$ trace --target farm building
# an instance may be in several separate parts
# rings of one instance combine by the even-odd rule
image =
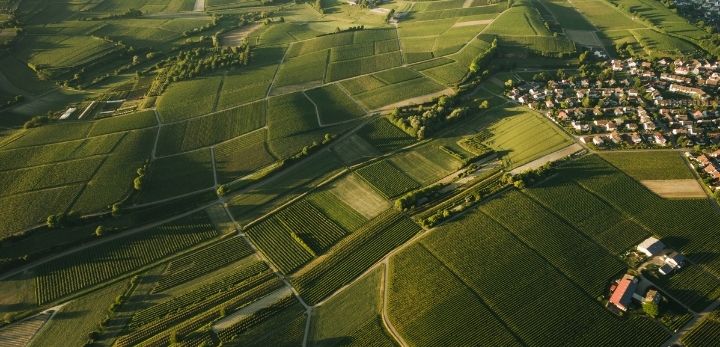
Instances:
[[[643,253],[649,257],[655,256],[665,249],[665,245],[658,239],[653,237],[649,237],[637,246],[637,250]]]
[[[608,302],[608,308],[612,309],[616,309],[623,312],[627,311],[638,283],[638,281],[636,277],[629,274],[625,274],[620,281],[619,281]]]
[[[658,271],[663,275],[667,275],[680,268],[684,265],[685,261],[685,257],[679,253],[675,251],[664,256],[664,263],[662,267]]]

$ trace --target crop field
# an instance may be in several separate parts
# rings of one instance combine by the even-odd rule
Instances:
[[[319,88],[307,91],[306,94],[313,102],[317,106],[320,119],[323,124],[328,124],[342,122],[352,120],[361,117],[365,114],[364,110],[355,102],[336,84],[332,84]]]
[[[224,183],[249,174],[276,161],[276,159],[268,150],[265,141],[267,134],[267,130],[261,130],[252,132],[223,143],[215,147],[215,163],[219,182]]]
[[[356,134],[354,134],[349,137],[335,144],[333,148],[334,153],[346,164],[351,165],[371,158],[379,155],[378,150],[365,140]]]
[[[400,129],[396,127],[386,119],[380,119],[368,124],[359,131],[360,136],[382,153],[386,153],[412,144],[416,141]]]
[[[135,270],[214,237],[218,234],[204,213],[198,213],[163,225],[147,231],[105,243],[99,246],[90,248],[81,254],[62,257],[42,265],[37,276],[38,290],[38,304],[44,304]]]
[[[96,136],[131,130],[153,127],[157,125],[156,115],[154,111],[150,110],[130,114],[103,119],[93,123],[93,125],[88,135],[89,136]]]
[[[81,345],[86,342],[88,334],[96,329],[97,325],[106,317],[107,310],[117,296],[123,294],[129,284],[123,280],[112,285],[86,296],[81,300],[75,300],[62,307],[33,339],[30,346],[46,346],[61,341],[70,345]]]
[[[381,161],[362,167],[354,172],[370,184],[381,194],[388,199],[393,198],[412,189],[420,188],[420,184],[401,171],[391,163],[387,161]]]
[[[382,70],[388,69],[402,65],[402,55],[398,52],[388,52],[390,53],[377,54],[370,57],[366,57],[350,60],[346,60],[330,63],[328,67],[327,77],[326,79],[328,82],[341,80]]]
[[[566,224],[563,219],[548,213],[542,206],[516,191],[504,194],[498,199],[494,199],[480,208],[496,221],[511,232],[521,241],[541,254],[548,262],[561,271],[576,284],[593,297],[601,294],[605,291],[607,280],[624,269],[624,265],[604,248],[589,240],[581,233]],[[584,269],[590,265],[595,270],[590,274]]]
[[[129,190],[135,166],[129,168],[125,165],[134,165],[145,160],[148,154],[152,130],[141,130],[107,135],[78,140],[64,141],[63,137],[43,139],[32,130],[11,145],[26,147],[0,151],[0,156],[3,160],[0,175],[0,205],[8,216],[8,224],[3,230],[7,235],[44,222],[48,215],[58,213],[95,211],[106,208],[108,204],[118,201]],[[51,141],[62,141],[64,142],[41,146],[32,146],[33,143]],[[92,201],[87,201],[88,197],[92,197]],[[46,211],[42,212],[44,203]]]
[[[629,30],[635,39],[642,47],[645,51],[648,57],[658,57],[671,56],[676,57],[683,56],[684,53],[691,53],[699,50],[699,48],[693,44],[685,40],[674,37],[652,30]]]
[[[381,346],[395,346],[393,339],[385,332],[381,320],[382,295],[380,290],[384,267],[379,267],[358,280],[337,296],[332,298],[314,312],[310,334],[311,346],[335,346],[334,340],[347,344]]]
[[[319,126],[316,112],[314,106],[303,93],[294,93],[269,99],[267,109],[267,125],[269,129],[268,136],[270,140],[274,140],[315,129]]]
[[[623,13],[614,8],[609,2],[589,0],[573,0],[571,3],[573,7],[597,28],[603,31],[611,30],[643,28],[645,27],[642,23],[633,21],[631,17],[623,15]]]
[[[573,180],[580,186],[621,213],[632,217],[640,225],[654,234],[660,236],[666,244],[685,253],[695,264],[716,277],[720,265],[709,250],[717,245],[716,232],[705,227],[709,223],[717,223],[720,215],[709,201],[697,199],[676,199],[670,200],[660,198],[635,180],[611,166],[597,156],[591,156],[567,165],[560,172],[566,179]],[[714,285],[705,285],[692,291],[685,291],[685,303],[695,303],[714,300],[718,293],[713,291]],[[690,279],[683,281],[682,276],[673,280],[672,287],[700,285],[700,281],[693,278],[689,272]],[[706,275],[705,280],[711,279],[716,282],[715,278]]]
[[[434,144],[430,144],[393,156],[390,160],[391,163],[414,180],[424,185],[432,183],[449,174],[458,170],[462,165],[460,161],[441,150]]]
[[[549,210],[566,220],[589,237],[614,254],[620,255],[649,236],[651,232],[645,228],[585,190],[574,181],[558,176],[551,179],[527,190],[528,194]]]
[[[214,108],[218,93],[223,76],[212,76],[188,81],[184,81],[172,84],[162,96],[158,98],[157,105],[158,111],[163,122],[169,122],[178,121],[198,116],[212,112]]]
[[[343,165],[330,151],[322,151],[307,159],[306,165],[291,167],[252,188],[245,193],[234,196],[228,200],[228,207],[236,221],[244,225],[269,212],[282,202],[287,201],[309,190],[313,182],[317,181],[340,169]]]
[[[212,187],[214,183],[212,156],[209,148],[192,152],[188,152],[173,156],[161,158],[153,161],[148,171],[141,193],[141,197],[144,202],[154,201],[172,197],[176,195],[198,191]]]
[[[115,52],[117,48],[111,43],[99,38],[94,37],[72,36],[58,36],[40,36],[32,38],[29,42],[24,42],[24,46],[28,49],[42,45],[47,45],[54,48],[39,52],[28,54],[27,59],[28,63],[34,66],[43,67],[47,67],[51,69],[58,69],[78,66]]]
[[[268,91],[285,51],[282,47],[271,46],[269,47],[259,47],[252,50],[249,65],[237,71],[232,71],[228,72],[224,79],[222,88],[219,95],[217,109],[219,110],[259,100],[265,97]]]
[[[487,335],[486,339],[498,340],[497,344],[542,345],[552,344],[575,345],[591,345],[600,340],[616,345],[656,346],[669,336],[657,323],[642,317],[618,320],[595,300],[595,296],[587,293],[546,260],[546,254],[535,249],[490,217],[479,211],[474,211],[459,219],[441,227],[424,238],[417,244],[407,248],[391,258],[389,287],[390,295],[388,304],[391,319],[396,328],[415,341],[433,341],[449,334],[461,344],[465,336]],[[556,305],[555,293],[562,292],[568,305]],[[437,329],[448,333],[426,334]],[[519,215],[518,222],[532,222]],[[435,295],[421,301],[429,292]],[[488,324],[494,324],[496,329],[487,329]],[[594,276],[585,271],[583,276]],[[447,299],[437,298],[440,293]],[[461,302],[455,297],[465,297]],[[437,303],[448,302],[448,306]],[[439,320],[443,325],[437,326]]]
[[[349,174],[322,188],[317,194],[318,206],[321,208],[329,209],[331,204],[337,201],[341,202],[341,206],[346,205],[349,210],[341,215],[345,216],[347,214],[353,215],[335,219],[339,221],[349,219],[346,223],[340,223],[352,225],[345,230],[352,231],[363,223],[356,220],[355,214],[359,214],[362,221],[372,219],[390,207],[388,201],[380,194],[365,180],[355,174]]]
[[[331,0],[304,2],[245,0],[0,0],[0,41],[12,35],[0,58],[0,305],[0,330],[29,317],[25,334],[29,345],[181,346],[595,346],[659,347],[690,322],[694,323],[678,341],[689,347],[712,345],[720,332],[720,313],[694,319],[720,297],[720,210],[680,150],[584,152],[518,180],[508,176],[564,153],[576,139],[539,112],[507,99],[505,81],[571,73],[590,80],[605,79],[608,65],[596,54],[579,57],[585,49],[605,51],[613,59],[666,57],[698,58],[714,54],[716,35],[678,9],[656,0],[405,0],[380,3]],[[626,272],[636,273],[668,299],[658,317],[650,317],[637,303],[619,317],[605,307],[612,282]],[[689,260],[680,270],[660,277],[654,266],[638,267],[632,249],[652,235]],[[615,71],[611,76],[620,82],[626,74]],[[72,116],[59,118],[72,107]]]
[[[341,82],[342,86],[349,91],[351,95],[369,109],[376,109],[402,101],[435,93],[445,90],[444,87],[429,79],[423,76],[393,84],[387,84],[379,79],[372,76],[376,82],[367,83],[369,77],[365,76],[355,79]]]
[[[296,274],[292,281],[305,300],[315,304],[361,274],[391,250],[405,242],[420,231],[420,227],[406,217],[391,212],[379,216],[361,230],[356,231],[335,246],[326,256],[322,262],[313,262]]]
[[[324,80],[328,57],[328,50],[323,50],[306,54],[293,58],[285,60],[279,69],[275,86],[278,87],[301,84],[320,84]]]
[[[720,338],[720,316],[719,311],[715,310],[702,320],[700,324],[683,336],[682,341],[683,345],[690,347],[699,347],[712,344]]]
[[[289,230],[302,240],[304,244],[311,248],[314,254],[322,254],[339,240],[345,236],[346,231],[334,221],[326,216],[321,211],[308,201],[303,200],[295,203],[277,214],[277,218],[279,218],[286,227]]]
[[[281,271],[288,273],[292,272],[302,265],[311,260],[314,256],[308,246],[301,242],[298,236],[284,226],[281,221],[275,218],[270,218],[259,223],[251,227],[247,232],[250,237]]]
[[[264,101],[262,101],[196,118],[185,121],[166,125],[161,128],[158,143],[158,155],[170,155],[206,147],[235,138],[265,126],[266,121],[265,116],[266,106]]]
[[[189,255],[170,262],[161,277],[153,291],[159,292],[189,281],[253,254],[254,252],[250,246],[244,239],[238,237],[234,237],[222,241]]]
[[[661,180],[684,179],[694,179],[694,176],[688,164],[680,152],[667,151],[649,153],[645,152],[632,152],[602,153],[600,156],[605,160],[628,175],[638,180]]]
[[[553,152],[565,147],[571,143],[567,136],[543,118],[523,108],[514,107],[496,109],[482,117],[476,117],[477,124],[471,125],[479,132],[475,138],[494,149],[501,155],[504,162],[510,167],[516,167],[531,161],[534,159]]]

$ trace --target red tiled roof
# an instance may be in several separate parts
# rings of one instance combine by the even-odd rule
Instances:
[[[613,305],[622,310],[627,310],[626,306],[629,302],[632,296],[634,289],[634,276],[626,274],[619,282],[617,287],[610,297],[609,303]]]

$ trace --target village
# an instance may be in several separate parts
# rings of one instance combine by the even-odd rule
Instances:
[[[692,148],[685,155],[697,163],[696,168],[708,188],[716,192],[720,187],[720,111],[718,107],[720,91],[720,63],[703,60],[661,59],[654,61],[647,61],[631,58],[626,60],[610,60],[598,64],[605,70],[596,79],[561,74],[556,79],[527,81],[516,85],[506,84],[506,95],[511,99],[540,112],[575,136],[578,141],[595,150]]]

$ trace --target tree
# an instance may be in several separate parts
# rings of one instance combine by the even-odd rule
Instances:
[[[479,108],[481,109],[485,109],[489,108],[489,102],[488,100],[484,100],[480,103]]]
[[[561,80],[565,79],[566,75],[566,74],[563,69],[558,69],[557,74],[556,72],[556,77],[560,80]]]
[[[505,84],[506,89],[512,89],[514,84],[513,80],[512,79],[508,79],[505,83],[504,86]]]
[[[46,222],[47,227],[51,229],[59,228],[62,224],[63,220],[63,216],[60,214],[56,214],[58,215],[51,215],[47,217]]]
[[[117,217],[118,216],[122,213],[121,204],[119,203],[114,203],[111,208],[111,214],[113,217]]]
[[[226,193],[226,189],[224,185],[221,185],[217,188],[216,193],[218,197],[223,197]]]
[[[652,300],[648,301],[645,301],[642,305],[644,312],[649,316],[653,318],[656,318],[659,314],[660,312],[658,303]]]
[[[590,96],[585,96],[582,101],[582,106],[586,108],[589,108],[591,105],[591,101],[589,97]]]
[[[95,230],[95,235],[98,237],[102,236],[104,233],[104,227],[102,225],[98,225]]]
[[[143,187],[144,176],[142,175],[137,177],[136,177],[133,182],[133,186],[136,191],[141,191]]]

